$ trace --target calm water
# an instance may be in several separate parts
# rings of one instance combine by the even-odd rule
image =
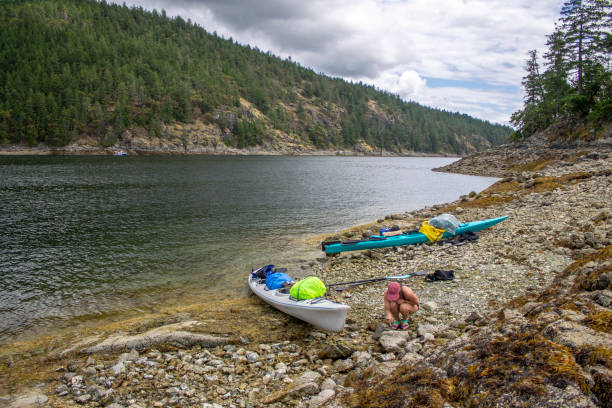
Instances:
[[[252,267],[267,263],[294,267],[294,275],[300,277],[299,264],[322,254],[317,245],[304,243],[306,238],[374,220],[388,214],[416,209],[427,205],[455,200],[459,195],[487,188],[495,179],[430,172],[431,168],[448,164],[455,159],[444,158],[282,157],[251,156],[243,157],[0,157],[0,341],[14,335],[47,327],[67,324],[74,318],[84,318],[141,307],[187,293],[204,293],[214,290],[245,290],[244,274]]]

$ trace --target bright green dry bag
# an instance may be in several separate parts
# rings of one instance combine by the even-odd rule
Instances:
[[[318,277],[313,276],[300,280],[293,284],[290,290],[290,294],[294,299],[303,300],[315,298],[324,296],[326,291],[325,285]]]

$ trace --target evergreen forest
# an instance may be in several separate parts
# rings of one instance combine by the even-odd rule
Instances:
[[[605,129],[612,117],[612,75],[610,66],[612,55],[612,19],[611,4],[609,0],[570,0],[565,2],[561,10],[561,15],[552,34],[547,37],[547,51],[540,59],[537,50],[531,50],[525,66],[526,73],[522,83],[525,90],[524,107],[512,115],[511,122],[517,129],[511,136],[513,140],[520,140],[528,137],[553,125],[571,128],[581,123],[583,129]]]
[[[173,124],[198,124],[217,131],[220,144],[241,149],[256,146],[271,146],[286,138],[311,149],[352,149],[360,145],[370,146],[373,151],[450,153],[459,154],[481,150],[506,142],[512,128],[476,119],[464,114],[448,112],[401,100],[398,96],[369,86],[319,74],[293,61],[223,38],[179,17],[169,18],[165,12],[89,0],[3,0],[0,4],[0,144],[44,145],[61,147],[87,137],[104,146],[120,145],[126,135],[136,133],[158,138],[169,137]],[[590,89],[590,78],[601,73],[589,65],[583,89]]]

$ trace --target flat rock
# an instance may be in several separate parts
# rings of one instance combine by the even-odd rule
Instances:
[[[309,382],[316,383],[318,384],[321,380],[322,376],[320,373],[313,371],[306,371],[299,377],[295,380],[295,384],[307,383]]]
[[[438,307],[436,303],[432,301],[424,301],[419,304],[419,307],[425,311],[432,312],[438,309]]]
[[[402,363],[405,363],[410,366],[414,366],[415,365],[419,362],[423,360],[423,356],[420,355],[415,353],[407,353],[401,359]]]
[[[402,364],[398,359],[393,361],[385,362],[377,364],[368,369],[372,378],[384,379],[393,374],[393,372]]]
[[[308,406],[311,408],[316,408],[324,406],[333,399],[336,393],[333,389],[325,389],[311,399]]]
[[[336,384],[334,380],[330,378],[326,378],[321,384],[321,390],[329,390],[327,389],[335,390],[336,386]]]
[[[378,340],[382,348],[387,352],[398,352],[406,343],[410,338],[410,332],[406,331],[385,331]]]
[[[61,358],[62,358],[73,352],[79,351],[80,350],[85,347],[93,344],[99,341],[101,337],[100,335],[95,335],[97,336],[91,336],[84,339],[74,344],[69,348],[64,350],[57,354]]]
[[[96,345],[81,350],[86,353],[92,353],[109,352],[130,349],[135,349],[137,350],[162,344],[166,344],[180,348],[189,348],[199,344],[201,347],[210,348],[229,343],[229,339],[210,335],[197,333],[186,331],[184,329],[194,327],[198,322],[192,321],[169,325],[160,327],[138,335],[127,336],[121,335],[114,336],[107,339]]]
[[[274,392],[270,394],[261,401],[265,404],[269,404],[281,401],[282,400],[287,397],[294,396],[304,396],[313,395],[319,392],[319,387],[316,383],[308,382],[306,383],[299,383],[294,385],[287,389],[282,389]]]
[[[347,359],[339,359],[334,362],[333,367],[332,367],[335,372],[340,372],[340,373],[349,371],[350,370],[355,366],[354,362],[349,358]]]
[[[545,337],[560,344],[573,349],[578,349],[584,346],[599,347],[609,347],[611,338],[609,334],[596,331],[571,321],[562,321],[553,322],[544,329],[543,333]]]
[[[439,332],[445,329],[445,327],[440,325],[424,324],[419,324],[417,328],[417,334],[420,336],[425,336],[426,334],[430,334],[434,335]]]
[[[120,362],[111,367],[111,370],[115,376],[116,376],[122,373],[126,370],[125,366],[123,362]]]
[[[319,358],[324,359],[334,359],[332,360],[340,359],[344,359],[350,356],[354,351],[353,349],[341,343],[331,344],[324,347],[319,353]]]
[[[8,406],[11,408],[32,408],[45,406],[46,402],[48,401],[48,397],[46,395],[39,393],[27,393],[19,396]]]

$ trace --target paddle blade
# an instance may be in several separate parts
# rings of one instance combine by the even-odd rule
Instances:
[[[406,274],[404,275],[390,276],[385,278],[385,280],[393,280],[404,279],[409,277],[413,275],[411,274]]]
[[[412,276],[422,276],[427,274],[427,271],[418,271],[413,273],[402,275],[400,275],[387,277],[384,279],[388,280],[405,279]]]

